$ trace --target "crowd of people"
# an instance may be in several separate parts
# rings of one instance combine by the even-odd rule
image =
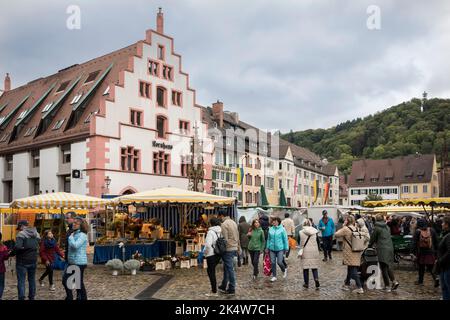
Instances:
[[[211,286],[211,292],[206,296],[218,296],[218,292],[228,295],[234,295],[236,290],[236,265],[251,265],[251,277],[255,280],[260,276],[261,260],[262,256],[264,272],[272,282],[278,281],[277,270],[279,268],[284,279],[288,276],[288,260],[291,250],[298,249],[297,258],[303,272],[304,288],[308,289],[310,285],[310,274],[312,274],[315,288],[319,288],[320,251],[324,252],[322,262],[327,263],[332,259],[333,238],[336,240],[338,250],[342,250],[343,263],[348,269],[341,289],[364,295],[364,280],[361,276],[362,257],[368,248],[376,249],[377,260],[380,267],[385,292],[396,290],[400,285],[393,272],[394,256],[393,235],[404,234],[412,236],[412,251],[416,258],[418,273],[416,285],[423,285],[425,272],[430,272],[435,287],[441,286],[444,301],[450,299],[450,216],[446,216],[439,222],[430,223],[424,219],[386,218],[380,214],[370,218],[357,215],[349,215],[335,225],[325,209],[317,227],[311,219],[305,219],[296,240],[295,222],[286,214],[283,220],[263,214],[249,223],[242,216],[238,224],[224,212],[209,220],[209,227],[205,241],[204,256],[207,261],[207,272]],[[73,289],[76,289],[77,300],[88,300],[84,281],[84,275],[87,264],[87,222],[73,213],[69,213],[65,215],[66,228],[65,253],[61,250],[51,230],[45,230],[42,239],[34,227],[30,227],[27,221],[19,221],[17,227],[17,236],[13,247],[9,248],[2,244],[0,235],[0,301],[5,287],[5,261],[15,256],[16,264],[18,299],[23,301],[26,296],[26,283],[28,279],[28,298],[33,301],[36,296],[36,271],[39,258],[46,269],[37,281],[43,288],[47,277],[50,291],[57,290],[52,277],[57,257],[66,261],[66,266],[63,272],[62,283],[66,293],[66,300],[73,300]],[[79,287],[75,288],[68,281],[77,269],[79,277]],[[221,260],[223,265],[223,278],[219,285],[216,276],[216,270]],[[351,280],[355,282],[356,288],[352,289]]]
[[[387,292],[396,291],[400,284],[394,275],[394,248],[392,235],[412,235],[412,251],[416,259],[418,274],[416,285],[423,285],[425,270],[431,273],[435,288],[441,286],[444,300],[450,300],[450,278],[450,216],[446,216],[438,223],[429,223],[426,219],[394,218],[379,214],[374,217],[362,217],[358,215],[350,215],[340,218],[336,226],[325,209],[317,226],[309,219],[304,220],[296,242],[295,238],[295,224],[287,213],[283,221],[278,217],[269,217],[263,214],[249,223],[241,216],[238,225],[226,215],[222,214],[210,221],[211,226],[206,237],[205,255],[207,259],[211,291],[207,296],[218,296],[218,291],[227,295],[235,294],[236,286],[236,267],[233,261],[234,256],[246,266],[251,261],[251,275],[254,280],[259,277],[262,257],[262,264],[271,282],[278,281],[277,269],[281,269],[282,277],[286,278],[288,274],[287,260],[292,249],[298,249],[298,256],[303,273],[304,288],[308,289],[310,285],[310,274],[312,273],[315,289],[320,288],[319,276],[320,258],[320,251],[324,252],[322,262],[332,261],[333,238],[336,240],[337,249],[342,251],[343,263],[348,269],[341,289],[364,295],[365,280],[362,276],[363,258],[364,252],[370,248],[376,254],[384,286],[382,291]],[[222,258],[223,262],[224,276],[221,285],[217,287],[216,268]],[[219,241],[227,248],[223,254],[217,249]],[[351,280],[355,282],[356,288],[352,289]],[[441,227],[436,231],[436,225]],[[437,239],[441,234],[441,241]]]
[[[80,287],[75,287],[77,294],[77,300],[87,300],[87,296],[84,281],[84,274],[87,264],[87,256],[86,249],[88,244],[87,235],[87,222],[81,217],[75,216],[75,213],[71,212],[66,214],[65,218],[66,226],[66,236],[65,253],[61,250],[51,230],[44,230],[42,240],[35,227],[31,227],[26,220],[19,221],[17,225],[17,233],[14,245],[10,248],[1,243],[2,237],[0,232],[0,301],[2,298],[5,286],[5,275],[6,271],[5,262],[11,257],[15,257],[16,260],[15,269],[17,277],[18,300],[25,300],[26,294],[26,284],[28,281],[28,300],[35,300],[36,294],[36,272],[39,259],[45,268],[44,273],[39,277],[38,282],[41,287],[45,287],[45,278],[48,277],[49,287],[49,291],[55,291],[56,287],[53,280],[53,274],[55,267],[55,262],[58,256],[66,262],[65,267],[63,272],[62,283],[66,293],[66,300],[73,300],[73,286],[67,279],[78,270],[79,279],[78,283]]]

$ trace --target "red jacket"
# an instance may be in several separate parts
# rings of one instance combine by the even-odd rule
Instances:
[[[4,261],[8,259],[9,258],[9,254],[8,249],[6,246],[2,245],[0,245],[0,273],[5,273],[6,271],[6,269]]]
[[[46,248],[45,245],[45,239],[43,239],[40,244],[40,251],[39,251],[41,259],[41,263],[45,265],[48,260],[50,264],[54,262],[56,254],[57,255],[58,255],[63,258],[64,258],[64,254],[57,244],[52,248]]]

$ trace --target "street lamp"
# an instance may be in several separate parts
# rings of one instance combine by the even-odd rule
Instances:
[[[109,187],[109,186],[111,183],[111,178],[108,176],[106,176],[104,180],[105,182],[105,186],[106,186],[105,188],[108,193]]]

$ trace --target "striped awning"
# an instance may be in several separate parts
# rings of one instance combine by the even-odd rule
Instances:
[[[66,209],[90,209],[98,207],[98,206],[107,204],[110,201],[102,199],[83,195],[61,192],[51,193],[38,195],[19,199],[13,201],[10,205],[10,207],[15,208],[45,208],[49,209],[53,208]]]
[[[190,191],[177,188],[167,187],[168,188],[163,188],[151,190],[133,194],[125,195],[112,199],[111,202],[115,204],[127,204],[143,202],[146,203],[159,203],[157,202],[166,203],[195,203],[212,204],[229,205],[234,204],[236,198],[225,197],[199,192]]]
[[[424,206],[422,205],[429,206],[439,206],[448,207],[450,204],[450,197],[442,197],[438,198],[428,198],[408,199],[390,200],[368,201],[364,201],[364,206],[371,207],[396,206]]]

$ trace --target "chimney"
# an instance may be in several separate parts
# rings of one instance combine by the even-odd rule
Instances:
[[[163,16],[162,9],[163,8],[159,7],[159,12],[157,14],[157,32],[161,34],[165,33],[164,32],[164,20]]]
[[[9,76],[9,73],[7,73],[4,80],[4,92],[10,91],[11,89],[11,80]]]
[[[219,127],[222,128],[223,126],[223,120],[224,116],[223,107],[223,103],[218,100],[216,100],[218,101],[212,104],[213,117],[216,122],[217,122]]]
[[[232,112],[231,115],[233,118],[236,124],[240,123],[239,122],[239,116],[237,112]]]

